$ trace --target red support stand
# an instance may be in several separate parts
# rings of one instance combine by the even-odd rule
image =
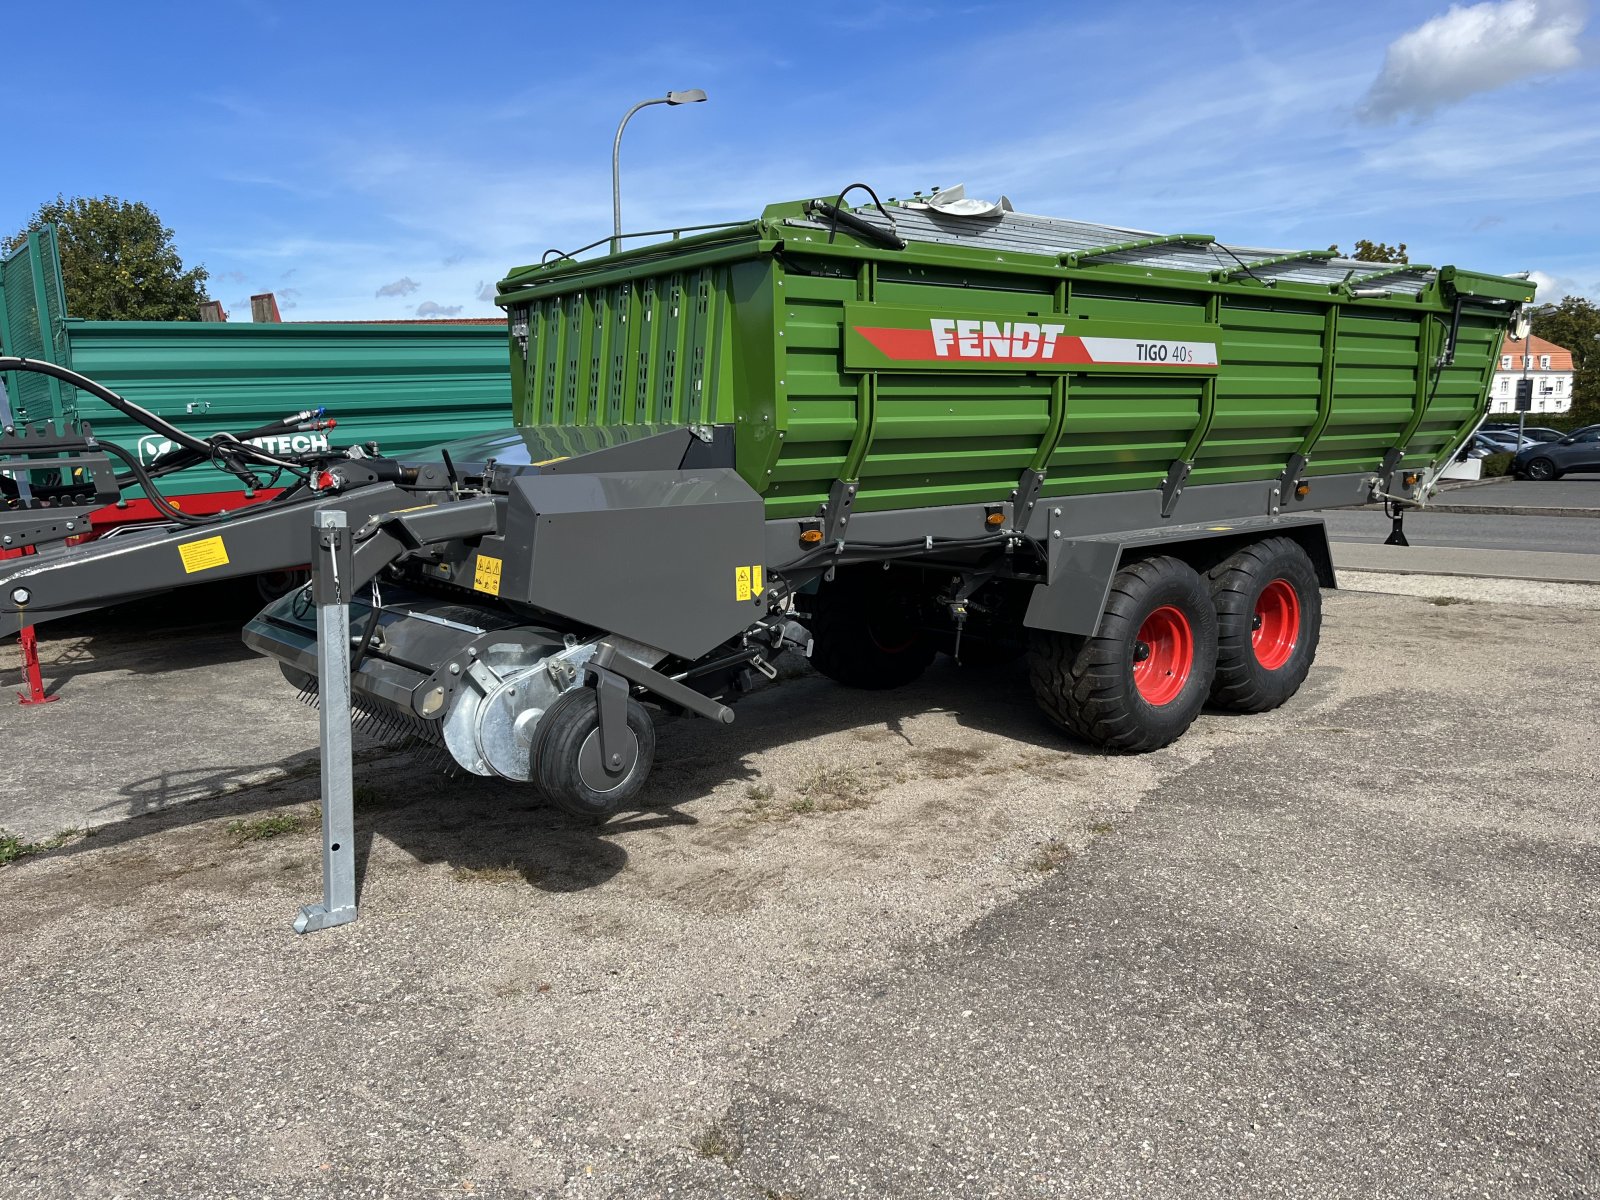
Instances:
[[[25,693],[18,693],[20,705],[39,705],[53,702],[60,697],[45,693],[43,684],[35,628],[30,624],[23,624],[20,630],[20,640],[25,678],[29,691]]]

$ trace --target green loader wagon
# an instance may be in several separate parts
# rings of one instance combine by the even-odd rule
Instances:
[[[591,257],[562,254],[511,272],[498,289],[509,318],[513,427],[401,459],[330,456],[290,490],[291,502],[185,524],[144,540],[42,551],[0,570],[0,630],[126,595],[315,560],[316,583],[265,608],[244,635],[310,697],[348,678],[355,708],[437,743],[468,772],[531,782],[565,809],[602,819],[638,801],[654,758],[654,718],[665,713],[732,721],[732,701],[773,674],[779,652],[806,652],[818,671],[846,685],[887,689],[913,680],[941,653],[971,664],[1029,656],[1031,684],[1044,711],[1069,732],[1114,752],[1150,751],[1179,737],[1206,703],[1259,712],[1292,697],[1312,666],[1331,563],[1319,508],[1416,505],[1482,415],[1501,338],[1534,295],[1528,281],[1414,264],[1377,264],[1031,215],[949,194],[849,207],[844,196],[772,205],[758,219]],[[228,469],[252,453],[229,443],[222,456]],[[348,848],[329,840],[330,875]]]

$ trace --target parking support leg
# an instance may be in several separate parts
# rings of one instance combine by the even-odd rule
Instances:
[[[346,512],[318,511],[313,534],[313,598],[317,611],[317,651],[320,700],[320,751],[324,896],[323,903],[303,906],[293,926],[301,934],[351,922],[357,918],[354,844],[349,595],[353,568],[351,533]]]

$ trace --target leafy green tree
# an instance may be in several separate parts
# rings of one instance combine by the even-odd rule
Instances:
[[[71,315],[91,319],[198,320],[198,306],[207,299],[204,285],[209,275],[203,265],[185,269],[173,243],[173,233],[147,205],[110,196],[58,198],[42,205],[20,232],[4,241],[5,252],[14,249],[31,232],[53,221],[59,228],[63,279],[67,295],[67,309]]]
[[[1391,246],[1386,243],[1361,239],[1355,242],[1355,249],[1349,257],[1357,260],[1380,263],[1409,264],[1407,243],[1401,243]],[[1338,244],[1330,245],[1329,250],[1342,257]]]
[[[1561,424],[1575,426],[1600,422],[1600,343],[1595,340],[1600,334],[1600,307],[1583,297],[1567,296],[1558,303],[1539,305],[1532,310],[1532,333],[1572,352],[1575,372],[1572,410]]]

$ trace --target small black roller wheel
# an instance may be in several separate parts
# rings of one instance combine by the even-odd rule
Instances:
[[[654,725],[645,709],[631,697],[626,701],[627,735],[621,748],[623,762],[616,768],[609,767],[602,756],[597,695],[591,687],[576,687],[561,695],[539,719],[532,748],[534,781],[552,803],[573,815],[600,823],[631,805],[641,791],[653,765],[656,743]]]
[[[1034,630],[1030,650],[1030,676],[1037,701],[1048,716],[1067,731],[1114,753],[1141,753],[1164,747],[1182,735],[1200,713],[1210,692],[1217,655],[1217,624],[1208,589],[1198,573],[1181,561],[1167,556],[1133,562],[1116,573],[1095,636],[1085,637]]]
[[[1219,648],[1212,702],[1238,712],[1263,712],[1280,706],[1298,691],[1314,660],[1320,635],[1321,599],[1315,568],[1303,548],[1291,538],[1275,537],[1248,545],[1211,570],[1208,581],[1217,615]]]
[[[920,578],[913,573],[870,567],[840,568],[834,580],[820,584],[818,592],[809,599],[809,627],[813,640],[811,663],[820,673],[846,686],[882,691],[908,684],[922,675],[936,655],[936,639],[924,629]]]
[[[1540,456],[1534,458],[1527,463],[1524,469],[1526,478],[1536,481],[1551,481],[1558,478],[1559,474],[1553,461],[1547,457]]]

